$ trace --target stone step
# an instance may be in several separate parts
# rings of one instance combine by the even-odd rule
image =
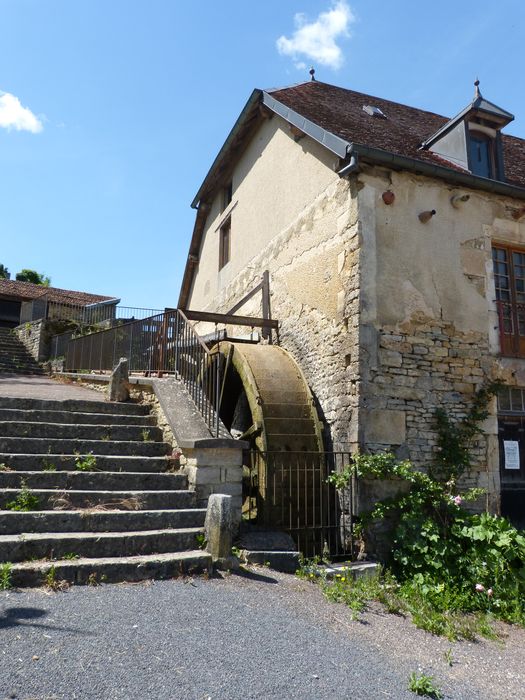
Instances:
[[[7,362],[18,359],[21,359],[36,363],[37,361],[31,353],[23,346],[12,344],[13,345],[8,345],[0,341],[0,362]]]
[[[157,490],[172,490],[179,491],[187,488],[187,476],[181,473],[116,472],[46,471],[32,471],[28,472],[12,471],[0,471],[0,489],[20,489],[23,481],[30,490],[45,489],[56,489],[63,490],[70,489],[84,491],[115,490],[115,491],[134,490],[150,491]]]
[[[132,531],[98,532],[30,532],[19,534],[0,535],[0,562],[20,562],[46,558],[59,559],[72,555],[89,558],[100,557],[134,556],[148,554],[170,553],[196,549],[198,536],[203,534],[203,527],[186,527],[188,528]]]
[[[38,499],[38,511],[81,509],[88,509],[99,506],[104,506],[109,510],[136,511],[140,510],[155,511],[165,509],[187,509],[195,506],[195,493],[185,490],[104,490],[98,489],[84,490],[72,489],[42,488],[32,489],[26,484],[34,497]],[[6,509],[8,504],[14,502],[23,494],[23,490],[19,488],[8,488],[0,491],[0,510]],[[1,527],[1,513],[0,515],[0,529]]]
[[[56,510],[22,512],[6,510],[0,511],[0,535],[13,535],[17,533],[43,533],[48,532],[57,533],[61,532],[68,533],[135,531],[163,530],[177,528],[200,527],[204,525],[205,509],[189,508],[173,510],[106,510],[102,509]]]
[[[58,584],[63,581],[78,585],[121,582],[135,582],[152,579],[166,579],[203,573],[211,574],[211,556],[199,549],[185,552],[118,557],[81,558],[73,560],[64,560],[16,563],[11,567],[11,580],[14,587],[36,587],[48,584],[54,580]],[[52,566],[52,576],[49,574]]]
[[[118,403],[101,400],[69,399],[61,401],[45,399],[32,399],[16,397],[0,397],[0,408],[4,408],[26,410],[39,410],[43,411],[52,410],[60,410],[70,412],[93,413],[129,415],[148,415],[150,412],[150,407],[144,404],[126,403]]]
[[[9,437],[86,440],[106,441],[161,442],[163,436],[159,427],[150,426],[87,424],[76,424],[68,423],[64,424],[51,422],[36,422],[2,421],[0,425],[0,434],[4,437]]]
[[[7,343],[0,340],[0,361],[8,361],[15,357],[22,357],[27,358],[36,363],[36,360],[32,354],[22,345],[11,342]]]
[[[102,413],[72,412],[60,410],[36,410],[9,408],[0,408],[0,421],[36,422],[68,424],[108,424],[109,421],[113,425],[139,425],[145,427],[156,425],[155,417],[151,415],[107,414]]]
[[[89,440],[85,439],[78,440],[70,439],[48,438],[14,437],[0,437],[0,453],[41,454],[47,450],[51,453],[72,455],[76,453],[87,455],[91,453],[95,455],[146,456],[150,457],[167,455],[171,448],[169,444],[162,442]]]
[[[0,373],[4,374],[29,375],[45,375],[44,371],[37,365],[26,365],[22,365],[4,366],[0,365]]]
[[[18,472],[46,470],[69,471],[80,471],[77,467],[78,456],[74,454],[38,453],[13,453],[5,452],[0,454],[0,465],[4,465],[3,468],[11,469]],[[89,473],[108,472],[164,472],[178,463],[168,456],[153,457],[147,456],[97,455],[95,471]]]

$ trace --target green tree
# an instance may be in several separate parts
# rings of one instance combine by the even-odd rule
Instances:
[[[6,267],[2,264],[0,264],[0,279],[9,279],[10,277],[10,275],[7,267]]]
[[[16,280],[19,281],[31,282],[32,283],[44,286],[49,286],[51,282],[50,278],[42,273],[39,273],[34,270],[28,269],[23,269],[18,273],[16,275]]]

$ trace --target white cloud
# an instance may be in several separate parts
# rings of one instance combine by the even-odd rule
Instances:
[[[276,45],[280,54],[290,56],[295,60],[297,68],[304,63],[297,61],[299,55],[325,66],[335,69],[340,68],[343,63],[343,52],[335,40],[350,36],[349,26],[355,21],[355,17],[345,0],[337,0],[328,11],[320,13],[315,21],[308,23],[306,17],[303,13],[296,14],[294,18],[295,30],[291,38],[282,36],[277,39]]]
[[[40,119],[29,109],[21,104],[19,99],[15,96],[9,93],[0,91],[0,127],[6,128],[7,130],[28,131],[35,133],[42,131],[43,125]]]

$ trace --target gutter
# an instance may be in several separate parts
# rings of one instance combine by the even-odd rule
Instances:
[[[372,163],[398,170],[404,170],[419,174],[444,180],[453,185],[467,187],[514,198],[525,200],[525,188],[518,187],[507,183],[477,176],[470,173],[453,170],[446,167],[391,153],[383,150],[357,144],[350,144],[348,151],[350,162],[337,173],[342,177],[358,170],[359,159]],[[351,162],[355,157],[356,163]]]

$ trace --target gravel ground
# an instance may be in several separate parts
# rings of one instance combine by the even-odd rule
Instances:
[[[407,619],[382,613],[378,608],[366,613],[361,622],[352,622],[346,607],[327,602],[315,585],[262,568],[250,573],[208,580],[200,578],[132,585],[128,584],[72,588],[65,592],[47,593],[41,589],[0,593],[0,697],[21,700],[141,700],[308,699],[349,698],[356,700],[388,698],[405,699],[417,697],[406,690],[408,677],[413,670],[432,674],[448,700],[508,700],[524,698],[525,631],[504,626],[506,642],[450,643],[415,628]],[[453,663],[450,668],[444,655],[451,649]]]

